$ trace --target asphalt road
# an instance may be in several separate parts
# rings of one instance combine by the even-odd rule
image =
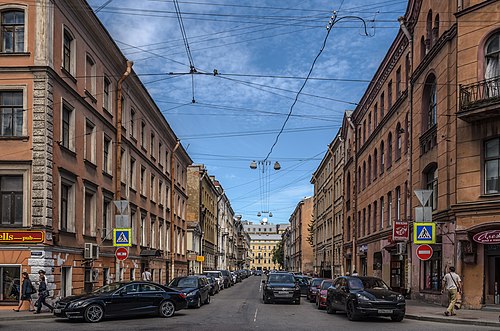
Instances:
[[[356,322],[349,322],[344,314],[329,315],[324,311],[317,310],[314,305],[303,299],[300,305],[286,304],[262,304],[262,298],[260,277],[250,277],[242,282],[221,292],[212,298],[211,304],[203,306],[199,309],[191,309],[179,311],[174,317],[167,319],[156,317],[151,317],[105,320],[97,324],[90,324],[79,321],[63,319],[45,319],[25,321],[6,321],[0,322],[0,331],[9,330],[49,331],[106,330],[132,330],[136,331],[171,330],[198,330],[209,331],[264,330],[268,331],[313,330],[379,330],[390,331],[413,330],[417,331],[428,330],[451,330],[455,331],[466,330],[493,330],[493,328],[483,327],[467,326],[410,320],[405,320],[398,323],[385,318],[377,318]]]

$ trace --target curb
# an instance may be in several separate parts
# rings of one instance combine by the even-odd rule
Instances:
[[[471,320],[463,319],[450,318],[448,319],[439,317],[419,315],[415,314],[410,314],[406,313],[404,317],[408,319],[417,320],[435,322],[451,324],[471,325],[478,326],[483,326],[500,327],[500,322],[488,321]]]
[[[26,320],[31,320],[44,319],[55,318],[55,316],[51,314],[36,315],[32,314],[30,315],[8,316],[0,316],[0,321],[7,321]]]

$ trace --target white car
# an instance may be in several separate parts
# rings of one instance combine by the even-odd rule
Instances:
[[[218,282],[220,290],[224,289],[224,279],[222,274],[221,271],[205,271],[204,273],[205,275],[213,277]]]

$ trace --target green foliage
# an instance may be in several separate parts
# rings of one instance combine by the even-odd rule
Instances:
[[[279,265],[282,269],[284,266],[284,257],[283,240],[281,240],[273,249],[272,253],[272,257],[273,263]]]
[[[314,244],[314,230],[315,232],[314,225],[314,218],[308,225],[308,235],[306,239],[307,241],[311,246],[311,248]]]

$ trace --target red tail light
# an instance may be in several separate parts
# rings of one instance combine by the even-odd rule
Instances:
[[[179,293],[179,296],[183,299],[187,298],[185,297],[187,296],[183,293]]]

